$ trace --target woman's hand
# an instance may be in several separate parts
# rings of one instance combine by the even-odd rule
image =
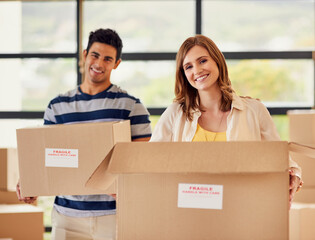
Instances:
[[[291,204],[292,204],[295,193],[299,191],[301,188],[303,184],[303,181],[301,179],[301,175],[299,170],[295,168],[290,168],[289,170],[290,178],[289,195],[289,208],[291,208]]]

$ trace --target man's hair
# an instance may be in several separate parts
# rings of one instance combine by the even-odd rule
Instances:
[[[113,46],[116,50],[116,62],[121,58],[123,43],[122,45],[122,41],[117,32],[111,29],[104,29],[100,28],[95,31],[90,32],[89,39],[87,47],[87,53],[88,53],[90,48],[94,42],[97,42],[107,44]]]
[[[230,80],[228,75],[228,71],[225,59],[222,53],[213,41],[209,38],[203,35],[196,35],[185,40],[181,46],[176,56],[176,68],[175,91],[175,99],[174,101],[179,103],[188,120],[192,121],[192,111],[197,110],[203,111],[200,107],[200,101],[199,97],[198,90],[191,86],[186,77],[183,67],[183,62],[189,50],[195,46],[200,46],[204,48],[208,51],[211,58],[216,62],[219,72],[219,76],[217,81],[222,94],[221,105],[221,109],[223,112],[230,110],[233,97],[233,91]]]

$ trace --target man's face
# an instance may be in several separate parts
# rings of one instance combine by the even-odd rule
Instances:
[[[109,86],[111,84],[110,80],[111,70],[116,69],[121,61],[120,58],[116,63],[116,56],[117,50],[112,46],[107,44],[96,42],[94,42],[90,48],[88,53],[84,49],[83,56],[85,63],[85,81],[89,81],[89,83],[95,85],[99,86],[104,84]]]

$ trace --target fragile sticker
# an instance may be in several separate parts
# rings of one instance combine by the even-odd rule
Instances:
[[[179,183],[178,190],[178,208],[188,208],[209,209],[222,209],[223,205],[223,185],[217,185],[199,184]]]
[[[60,149],[50,148],[46,148],[45,151],[45,166],[48,167],[57,167],[74,168],[78,168],[78,149]]]

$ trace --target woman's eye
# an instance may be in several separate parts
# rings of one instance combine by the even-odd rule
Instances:
[[[204,59],[200,61],[200,63],[204,63],[207,62],[207,59]]]
[[[186,70],[190,69],[192,67],[190,66],[186,66],[185,69]]]

